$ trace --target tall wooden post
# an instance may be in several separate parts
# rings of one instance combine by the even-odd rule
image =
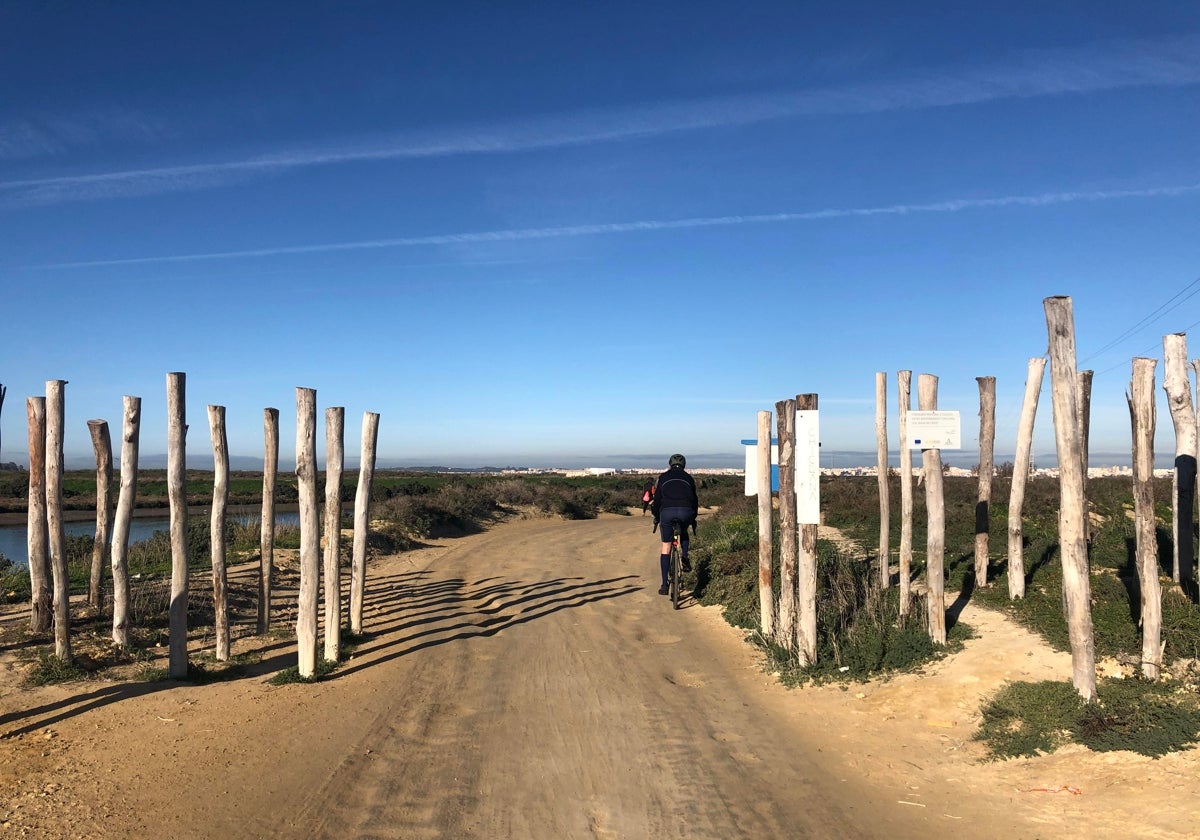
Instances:
[[[326,436],[325,534],[324,571],[325,641],[324,656],[326,661],[335,662],[339,660],[340,652],[341,617],[340,555],[341,533],[341,486],[344,467],[344,407],[330,407],[325,412]]]
[[[797,620],[796,633],[799,662],[803,666],[815,663],[817,643],[816,593],[817,585],[817,556],[816,551],[819,522],[819,500],[816,521],[810,516],[799,522],[799,541],[797,587]],[[798,410],[817,412],[818,408],[818,395],[814,393],[797,395],[796,406]],[[816,486],[806,487],[808,493],[819,492],[819,465],[814,463],[805,472],[809,474],[809,480],[817,482]],[[805,440],[805,457],[818,458],[819,440]],[[810,434],[815,433],[815,428],[809,423],[807,429]]]
[[[757,416],[757,444],[756,449],[758,521],[758,581],[761,631],[764,639],[773,639],[776,633],[775,620],[775,604],[773,588],[773,497],[771,474],[771,411],[758,411]]]
[[[1048,331],[1054,423],[1060,486],[1059,534],[1063,573],[1064,600],[1072,655],[1073,685],[1086,702],[1093,702],[1097,698],[1086,540],[1084,525],[1086,514],[1086,499],[1083,494],[1082,463],[1077,406],[1076,363],[1076,348],[1071,297],[1057,296],[1044,299],[1044,305]]]
[[[876,372],[876,410],[875,425],[877,449],[877,468],[880,520],[878,550],[880,569],[880,587],[886,590],[890,584],[889,556],[890,552],[890,505],[888,476],[887,389],[886,372]]]
[[[1197,419],[1193,404],[1187,359],[1186,334],[1178,333],[1163,337],[1165,368],[1164,387],[1175,433],[1174,492],[1173,498],[1174,576],[1186,595],[1193,601],[1197,601],[1197,586],[1194,571],[1193,518],[1196,496],[1197,472]]]
[[[1130,392],[1127,396],[1131,418],[1133,441],[1133,492],[1135,508],[1136,562],[1141,594],[1142,657],[1141,668],[1143,676],[1154,681],[1160,677],[1161,661],[1162,596],[1159,575],[1153,492],[1153,449],[1156,419],[1154,392],[1154,372],[1157,360],[1149,358],[1135,358]]]
[[[927,562],[926,573],[927,595],[927,613],[930,637],[937,644],[946,644],[946,623],[944,593],[944,556],[945,534],[944,487],[940,449],[922,449],[922,456],[927,512]],[[920,374],[918,380],[918,404],[921,411],[937,411],[938,378],[930,374]]]
[[[276,488],[279,452],[279,409],[269,407],[264,409],[264,462],[262,504],[260,523],[260,550],[259,591],[257,621],[257,633],[263,634],[269,631],[272,601],[272,589],[274,570],[273,558],[275,527]]]
[[[209,405],[207,409],[214,457],[214,478],[213,501],[210,520],[210,550],[211,558],[214,613],[215,657],[218,661],[227,661],[230,653],[230,632],[228,614],[226,554],[227,556],[226,524],[229,489],[229,458],[225,422],[225,406]]]
[[[52,380],[46,382],[46,418],[47,422],[46,445],[46,488],[50,565],[53,582],[53,598],[55,655],[67,662],[72,660],[70,629],[69,577],[65,549],[65,535],[63,519],[64,430],[65,422],[65,380]]]
[[[29,481],[27,511],[27,548],[31,588],[31,632],[44,633],[52,627],[52,579],[48,549],[48,536],[46,478],[46,398],[41,396],[27,398]]]
[[[96,526],[89,580],[88,605],[98,610],[102,605],[101,589],[104,569],[109,563],[112,514],[112,495],[113,459],[111,441],[108,423],[100,419],[88,420],[88,425],[96,460]]]
[[[898,388],[900,454],[901,528],[899,551],[899,613],[902,621],[909,611],[911,595],[911,577],[914,504],[912,478],[912,451],[908,443],[908,413],[911,408],[911,370],[900,370],[897,375]]]
[[[132,515],[135,506],[137,483],[141,401],[139,397],[126,395],[123,400],[123,412],[120,486],[114,522],[111,551],[111,560],[113,580],[113,624],[112,637],[115,644],[125,648],[128,644],[130,597],[130,584],[128,570],[129,537]]]
[[[310,678],[315,675],[317,650],[317,631],[318,610],[317,593],[320,575],[319,532],[316,456],[316,391],[312,389],[297,387],[296,392],[296,471],[299,493],[300,545],[300,577],[296,631],[298,650],[298,670],[301,677]]]
[[[793,398],[776,403],[778,436],[781,591],[780,595],[776,638],[779,645],[789,651],[795,651],[797,546],[798,535],[795,484],[795,419],[796,403]]]
[[[1080,448],[1083,489],[1084,498],[1087,498],[1088,477],[1090,465],[1090,410],[1093,378],[1094,372],[1090,370],[1077,371],[1076,382]],[[1091,540],[1091,525],[1085,509],[1084,526],[1085,539],[1090,546]]]
[[[168,464],[167,469],[167,483],[170,518],[169,526],[172,561],[171,589],[168,618],[169,630],[169,652],[168,673],[171,678],[182,679],[187,677],[189,666],[187,649],[188,615],[189,560],[187,551],[188,509],[186,490],[186,374],[182,372],[167,373]]]
[[[990,500],[994,468],[995,408],[996,404],[996,379],[991,376],[977,377],[980,396],[980,423],[977,501],[975,512],[975,580],[977,586],[988,586]]]
[[[1046,361],[1045,357],[1035,357],[1028,360],[1028,371],[1018,432],[1013,473],[1011,481],[1007,531],[1008,541],[1008,574],[1010,599],[1024,598],[1025,594],[1025,574],[1023,562],[1023,535],[1022,514],[1025,491],[1029,479],[1034,425]]]
[[[352,550],[350,614],[351,632],[357,635],[363,632],[363,610],[365,590],[367,545],[370,527],[370,503],[376,459],[379,413],[364,412],[362,427],[360,464],[354,511],[354,528]]]

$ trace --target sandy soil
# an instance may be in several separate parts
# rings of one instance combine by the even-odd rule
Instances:
[[[1154,760],[1127,753],[1093,754],[1079,747],[1032,759],[989,762],[972,738],[982,702],[1007,680],[1067,679],[1069,660],[996,614],[969,606],[961,617],[980,633],[963,651],[919,673],[874,683],[788,690],[763,670],[759,654],[713,610],[688,601],[678,613],[658,594],[655,545],[647,520],[638,515],[576,522],[532,518],[373,563],[366,618],[370,635],[332,677],[315,684],[269,685],[266,678],[295,662],[292,611],[284,604],[276,615],[277,637],[258,637],[241,624],[234,652],[258,651],[261,659],[240,679],[206,684],[97,680],[34,689],[20,686],[22,649],[13,630],[25,617],[7,614],[0,639],[0,833],[6,837],[73,838],[181,837],[545,838],[742,837],[1018,837],[1178,838],[1194,836],[1200,797],[1200,754],[1195,750]],[[196,630],[195,656],[211,650],[211,636]]]

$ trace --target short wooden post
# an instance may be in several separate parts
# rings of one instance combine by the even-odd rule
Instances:
[[[358,635],[363,632],[363,608],[364,604],[368,537],[370,529],[370,505],[378,435],[379,413],[364,412],[362,424],[360,466],[355,499],[351,573],[350,623],[352,634]]]
[[[1162,608],[1161,584],[1159,577],[1153,491],[1153,448],[1156,420],[1154,393],[1154,371],[1158,360],[1149,358],[1135,358],[1130,392],[1127,396],[1131,418],[1133,442],[1133,492],[1135,508],[1136,562],[1141,594],[1142,657],[1141,668],[1143,676],[1154,681],[1160,677],[1162,650],[1161,642]]]
[[[795,651],[797,546],[798,535],[795,484],[795,421],[796,403],[794,398],[777,402],[776,411],[778,434],[780,546],[781,584],[776,638],[779,645],[789,652]]]
[[[1198,593],[1194,571],[1193,518],[1196,496],[1197,470],[1197,419],[1193,404],[1187,359],[1186,334],[1178,333],[1163,337],[1165,368],[1164,384],[1175,435],[1174,486],[1173,502],[1174,576],[1186,595],[1193,601],[1197,600]]]
[[[344,407],[326,408],[325,418],[326,432],[325,538],[324,559],[324,598],[325,638],[324,657],[326,661],[337,662],[340,656],[341,610],[340,561],[341,529],[341,486],[344,467]]]
[[[1077,406],[1076,355],[1072,299],[1066,296],[1055,296],[1043,300],[1048,331],[1054,423],[1060,488],[1059,534],[1063,573],[1064,598],[1072,657],[1073,685],[1086,702],[1093,702],[1097,698],[1086,539],[1085,535],[1086,499],[1083,494],[1082,463]]]
[[[945,534],[944,487],[940,449],[922,449],[923,474],[926,493],[927,523],[927,560],[926,573],[927,595],[927,613],[930,637],[937,644],[946,644],[946,621],[944,595],[944,556]],[[918,404],[921,411],[937,410],[938,377],[930,374],[920,374],[918,380]]]
[[[113,461],[111,441],[108,423],[100,418],[87,421],[96,460],[96,526],[90,571],[87,603],[93,608],[98,609],[102,606],[101,588],[104,568],[109,564],[112,515],[112,495]]]
[[[319,521],[317,495],[316,442],[316,390],[297,387],[296,392],[296,471],[299,493],[300,543],[300,576],[296,630],[298,651],[298,670],[301,677],[310,678],[315,675],[317,650],[317,632],[318,611],[317,592],[320,578]]]
[[[1011,482],[1007,529],[1009,599],[1023,598],[1025,594],[1025,574],[1023,562],[1023,536],[1022,513],[1026,485],[1029,479],[1034,425],[1046,361],[1045,357],[1035,357],[1028,360],[1028,371],[1017,437],[1014,467]]]
[[[801,666],[811,665],[817,661],[817,634],[816,597],[817,583],[817,549],[818,522],[807,522],[799,523],[799,541],[797,583],[797,623],[796,627],[797,649]],[[796,406],[797,410],[818,411],[818,395],[814,393],[797,395]],[[819,442],[806,440],[806,453],[814,453]]]
[[[911,579],[914,501],[913,497],[912,452],[908,442],[908,413],[911,408],[911,370],[901,370],[897,374],[898,384],[900,455],[901,524],[899,551],[899,613],[902,621],[909,611],[911,596]]]
[[[878,549],[880,583],[881,589],[887,589],[890,584],[890,569],[889,565],[890,545],[890,506],[888,472],[887,403],[887,372],[876,372],[876,410],[875,425],[877,449],[877,470],[880,518]]]
[[[42,396],[27,397],[29,480],[27,511],[27,548],[31,589],[31,632],[43,633],[51,629],[53,616],[52,579],[48,549],[48,534],[46,480],[46,398]]]
[[[773,639],[776,633],[775,620],[775,604],[773,586],[773,498],[771,470],[771,451],[772,445],[771,412],[766,410],[757,412],[757,438],[756,453],[757,475],[758,531],[758,581],[761,631],[764,639]]]
[[[274,567],[273,560],[276,511],[276,489],[279,453],[279,409],[269,407],[264,409],[264,462],[262,504],[260,523],[260,546],[259,591],[257,619],[257,633],[264,634],[270,629]]]
[[[990,500],[994,470],[994,456],[996,385],[995,376],[977,377],[980,396],[980,424],[977,502],[975,512],[975,540],[974,549],[975,581],[977,586],[988,586]]]
[[[135,505],[137,486],[141,399],[134,396],[125,396],[123,400],[123,412],[120,486],[114,520],[111,550],[111,560],[113,579],[113,624],[112,637],[115,644],[125,648],[128,644],[130,597],[130,584],[128,570],[128,557],[130,526]]]
[[[187,536],[188,524],[188,508],[186,490],[186,373],[172,372],[166,376],[167,393],[168,449],[167,483],[170,518],[169,527],[172,562],[171,588],[168,618],[169,650],[168,673],[171,679],[184,679],[188,676],[189,664],[187,648],[189,568]]]
[[[47,420],[46,475],[47,516],[53,596],[55,655],[69,663],[72,659],[70,632],[69,576],[65,549],[65,534],[63,516],[64,433],[65,419],[65,380],[52,380],[46,382],[46,416]]]
[[[214,613],[215,657],[218,661],[227,661],[230,653],[230,633],[228,611],[226,558],[227,554],[226,524],[229,489],[229,458],[225,422],[225,406],[209,405],[207,409],[214,457],[214,478],[213,501],[210,520],[210,550],[211,558]]]

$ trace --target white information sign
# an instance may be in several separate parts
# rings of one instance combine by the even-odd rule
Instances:
[[[819,498],[819,410],[797,410],[796,415],[796,478],[797,520],[798,524],[820,524]]]
[[[961,449],[961,420],[959,411],[942,411],[910,411],[907,415],[907,447],[919,449]]]

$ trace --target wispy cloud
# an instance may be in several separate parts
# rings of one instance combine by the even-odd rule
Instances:
[[[845,218],[957,212],[1018,206],[1035,207],[1081,202],[1095,202],[1124,199],[1180,196],[1200,192],[1200,183],[1138,189],[1047,193],[983,198],[952,199],[938,202],[899,204],[860,208],[832,208],[812,211],[640,221],[455,233],[297,246],[285,246],[246,250],[136,257],[50,264],[37,267],[45,269],[72,269],[107,266],[195,262],[379,249],[518,241],[743,225],[813,221]]]
[[[349,141],[323,148],[295,148],[243,159],[0,182],[0,203],[9,207],[145,195],[200,189],[304,168],[374,161],[509,153],[592,144],[805,116],[874,113],[978,104],[995,100],[1092,93],[1144,86],[1176,86],[1200,84],[1200,34],[1192,33],[1154,41],[1109,42],[1070,49],[1029,51],[989,65],[944,68],[891,81],[744,96],[657,103],[618,109],[582,111],[533,119],[521,123],[439,129]],[[0,129],[0,151],[53,144],[52,135],[28,125],[19,124]]]

